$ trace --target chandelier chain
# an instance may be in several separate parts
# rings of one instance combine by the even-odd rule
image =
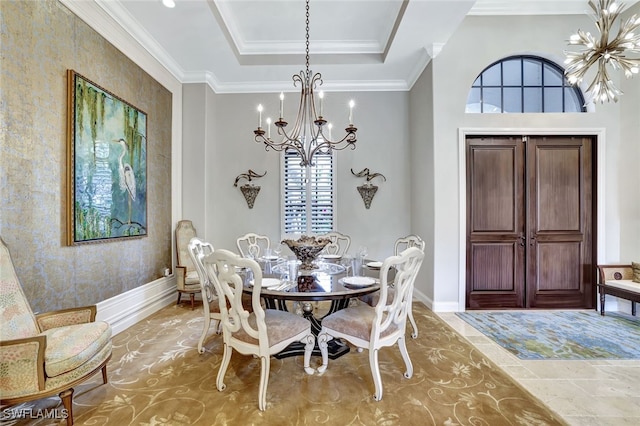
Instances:
[[[306,3],[306,56],[305,60],[306,66],[306,70],[307,78],[309,75],[309,58],[310,56],[309,51],[310,53],[309,46],[309,24],[310,20],[309,19],[310,15],[309,10],[309,0],[307,0]]]

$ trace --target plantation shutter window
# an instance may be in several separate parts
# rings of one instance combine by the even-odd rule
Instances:
[[[316,153],[313,158],[314,165],[307,167],[301,167],[299,154],[292,151],[285,151],[284,156],[283,188],[284,234],[323,234],[333,230],[334,216],[334,159],[332,153]]]

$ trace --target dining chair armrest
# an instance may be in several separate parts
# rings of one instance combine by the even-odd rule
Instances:
[[[44,364],[46,344],[46,336],[40,335],[27,338],[0,341],[0,369],[3,377],[2,388],[2,400],[36,393],[43,390],[45,385],[45,379]]]
[[[178,265],[174,268],[176,268],[176,281],[177,289],[180,290],[184,290],[185,288],[187,271],[187,267],[185,266]]]
[[[36,315],[36,319],[41,332],[54,328],[65,326],[80,324],[90,323],[95,321],[97,309],[95,305],[79,307],[47,312]]]

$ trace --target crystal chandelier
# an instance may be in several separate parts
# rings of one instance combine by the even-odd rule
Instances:
[[[293,76],[294,87],[301,84],[300,101],[296,121],[289,134],[285,129],[288,123],[284,120],[283,115],[284,94],[280,92],[280,102],[279,119],[273,123],[276,127],[279,141],[271,140],[271,119],[267,117],[267,132],[262,127],[262,105],[258,105],[259,119],[259,126],[254,132],[256,142],[265,144],[265,150],[273,149],[276,151],[293,150],[299,155],[301,160],[300,164],[304,167],[313,165],[313,158],[316,153],[329,153],[333,150],[342,150],[348,147],[355,150],[357,128],[353,124],[353,99],[349,104],[349,124],[345,131],[345,136],[338,140],[332,140],[331,130],[332,126],[323,116],[323,92],[319,92],[319,107],[317,111],[314,95],[315,87],[322,84],[322,77],[320,73],[313,74],[309,69],[309,0],[306,0],[306,69]],[[329,133],[324,133],[325,124]]]
[[[600,38],[595,38],[591,33],[580,30],[569,38],[568,45],[581,46],[582,50],[577,52],[565,51],[567,67],[565,73],[570,84],[580,83],[586,73],[593,65],[597,64],[596,75],[587,90],[594,102],[618,102],[618,96],[623,93],[613,84],[609,75],[608,66],[615,70],[623,70],[626,77],[629,78],[640,71],[640,57],[628,57],[629,54],[640,54],[640,34],[633,33],[640,28],[640,16],[633,15],[621,24],[614,38],[610,41],[610,34],[613,30],[613,26],[617,18],[625,9],[624,5],[613,0],[589,0],[589,5],[594,13],[593,17],[600,34]]]

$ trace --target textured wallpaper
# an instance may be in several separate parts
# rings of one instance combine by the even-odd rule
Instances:
[[[1,137],[0,158],[0,235],[10,249],[18,276],[34,311],[44,311],[96,303],[145,284],[161,276],[162,268],[171,264],[171,93],[167,90],[56,0],[36,1],[12,1],[0,0],[0,115]],[[148,237],[73,246],[66,246],[67,69],[72,69],[147,113],[147,211]]]

